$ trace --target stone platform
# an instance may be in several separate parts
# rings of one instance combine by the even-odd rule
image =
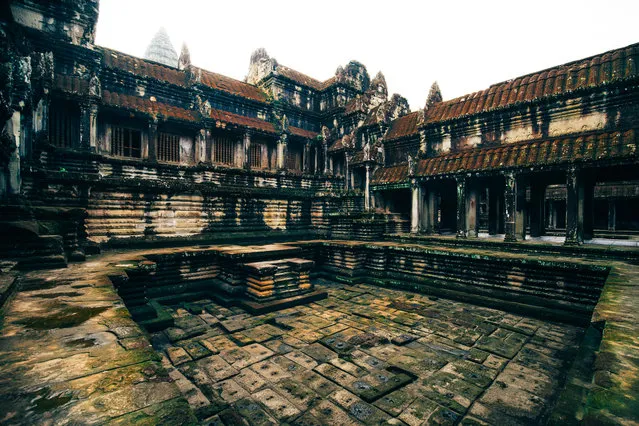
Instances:
[[[64,269],[26,273],[19,277],[18,291],[5,305],[0,333],[0,424],[263,424],[288,422],[298,424],[423,424],[543,424],[549,417],[551,424],[637,424],[637,389],[639,269],[634,261],[614,259],[604,262],[611,269],[589,325],[585,328],[540,320],[476,305],[369,285],[348,285],[327,281],[314,282],[330,294],[329,299],[276,312],[253,315],[238,307],[225,308],[204,297],[166,310],[174,326],[152,335],[153,351],[148,338],[127,312],[109,277],[119,277],[138,260],[176,255],[176,248],[122,253],[110,252]],[[194,278],[211,273],[201,252],[216,248],[182,248],[178,258],[198,267],[179,273]],[[538,256],[539,260],[557,260],[556,252]],[[573,257],[573,261],[588,263],[592,260]],[[316,248],[306,247],[304,257]]]

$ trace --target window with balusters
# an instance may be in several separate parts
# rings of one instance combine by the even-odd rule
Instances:
[[[213,142],[213,162],[215,163],[231,165],[234,164],[236,141],[230,138],[226,137],[216,137]]]
[[[265,145],[261,143],[252,142],[250,146],[249,153],[249,164],[251,168],[258,169],[265,168],[265,163],[263,154],[265,150]]]
[[[55,101],[51,103],[49,111],[49,142],[56,147],[67,148],[71,148],[79,145],[80,133],[80,112],[78,106],[68,101]]]
[[[180,137],[177,135],[166,133],[160,132],[158,139],[157,158],[159,161],[172,162],[180,162]]]
[[[111,133],[111,140],[112,154],[118,156],[122,157],[141,158],[141,130],[113,126]]]

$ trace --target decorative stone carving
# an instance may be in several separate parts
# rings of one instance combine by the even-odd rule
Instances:
[[[277,67],[277,62],[274,58],[270,58],[267,52],[264,48],[257,48],[252,54],[250,60],[249,71],[246,80],[247,83],[256,85],[267,76],[274,73]]]
[[[196,101],[198,109],[200,113],[203,117],[210,117],[211,110],[212,108],[208,99],[203,100],[201,96],[197,95],[199,96],[196,96]]]
[[[100,98],[102,94],[101,83],[97,73],[93,72],[89,82],[89,96]]]
[[[416,164],[412,156],[409,153],[408,158],[408,175],[412,177],[413,176],[415,176],[416,172]]]

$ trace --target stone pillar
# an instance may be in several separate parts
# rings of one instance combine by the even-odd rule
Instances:
[[[414,234],[419,233],[420,211],[419,203],[420,199],[420,190],[419,186],[413,178],[411,185],[411,227],[410,232]]]
[[[21,126],[21,115],[20,111],[14,111],[12,116],[7,122],[6,129],[10,137],[14,140],[16,147],[11,154],[10,152],[8,163],[6,167],[8,172],[4,187],[6,188],[6,193],[9,195],[16,195],[20,193],[21,189],[21,177],[20,156],[19,154],[22,141]]]
[[[91,104],[80,104],[80,108],[79,139],[79,148],[86,150],[90,150],[91,128]]]
[[[370,164],[366,162],[365,169],[365,181],[364,202],[365,210],[368,211],[371,209],[370,190]]]
[[[147,157],[149,161],[153,162],[157,162],[157,156],[158,134],[158,120],[150,120],[148,128],[148,144]]]
[[[98,105],[93,103],[90,107],[89,116],[89,147],[92,152],[98,152]]]
[[[302,156],[302,170],[304,174],[308,173],[309,172],[310,164],[310,141],[306,140],[304,142]]]
[[[250,170],[250,158],[251,134],[248,130],[244,134],[243,138],[241,162],[241,166],[246,170]],[[279,142],[278,144],[278,154],[279,152]]]
[[[287,134],[282,134],[277,142],[277,155],[276,166],[278,170],[283,170],[285,167],[286,150],[287,140]]]
[[[566,230],[565,245],[579,245],[583,243],[583,208],[584,192],[583,183],[579,171],[573,166],[566,172]]]
[[[33,127],[34,125],[34,132],[38,132],[43,131],[47,132],[48,130],[50,103],[49,95],[45,93],[39,101],[35,109],[34,114]]]
[[[325,176],[328,172],[328,146],[326,141],[324,140],[322,143],[323,163],[323,173]]]
[[[505,174],[504,201],[504,226],[505,234],[504,241],[511,242],[517,242],[515,225],[516,209],[516,179],[513,173],[510,172]]]
[[[456,238],[467,238],[466,221],[466,181],[464,176],[456,178],[457,205],[456,212],[457,225]]]
[[[314,165],[313,169],[315,174],[317,174],[319,170],[319,150],[317,144],[315,144],[313,148],[314,154]]]
[[[345,161],[344,163],[345,167],[345,171],[344,169],[345,175],[345,190],[348,191],[350,187],[350,179],[349,162],[349,158],[348,154],[344,153]]]
[[[207,146],[207,139],[208,141],[207,133],[208,133],[206,129],[200,129],[196,135],[195,139],[194,154],[194,160],[196,164],[199,163],[207,162]]]
[[[427,185],[422,187],[422,197],[424,200],[423,204],[422,221],[422,228],[423,232],[429,234],[433,233],[434,229],[435,211],[435,198],[436,194],[429,185]]]
[[[478,237],[478,233],[479,225],[478,216],[479,194],[477,185],[476,183],[472,185],[468,185],[467,191],[468,199],[467,207],[466,212],[466,225],[468,232],[468,237]]]
[[[526,205],[526,197],[527,181],[521,178],[516,181],[516,189],[515,212],[515,234],[524,241],[526,238],[526,222],[527,212],[525,207]]]
[[[612,198],[608,199],[608,230],[611,231],[615,231],[616,229],[616,200]]]

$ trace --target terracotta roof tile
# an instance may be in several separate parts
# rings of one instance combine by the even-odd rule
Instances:
[[[388,131],[384,139],[387,141],[411,136],[418,134],[418,122],[420,111],[415,111],[397,119],[392,122]]]
[[[140,58],[129,55],[110,49],[101,47],[104,53],[104,63],[107,68],[111,68],[123,70],[139,76],[153,78],[157,80],[164,81],[175,85],[182,86],[186,86],[186,78],[185,73],[175,68],[170,67]]]
[[[156,116],[191,122],[199,121],[200,117],[195,110],[189,110],[167,104],[162,103],[145,98],[113,92],[103,91],[102,102],[106,105],[142,113],[151,116]]]
[[[273,123],[258,119],[244,116],[220,110],[216,109],[211,109],[210,118],[220,123],[236,125],[249,128],[268,133],[275,134],[277,133]]]
[[[267,102],[267,95],[257,87],[241,81],[219,74],[199,68],[193,67],[194,72],[201,72],[201,81],[205,86],[234,95],[260,102],[265,103]]]
[[[375,171],[371,179],[371,185],[379,185],[400,183],[408,180],[408,165],[405,163],[388,167],[380,168]]]
[[[308,139],[315,139],[318,135],[319,133],[300,128],[292,126],[289,127],[291,134],[294,134],[293,135]]]
[[[324,89],[324,82],[322,82],[302,73],[288,67],[282,65],[278,65],[277,70],[277,74],[285,77],[295,82],[300,84],[311,88],[318,91]]]
[[[636,161],[639,151],[639,128],[622,132],[603,133],[585,136],[503,145],[490,148],[480,148],[442,155],[417,161],[416,175],[420,177],[493,170],[540,165],[566,164],[572,162],[582,162],[621,159],[630,159]],[[408,180],[408,172],[406,164],[377,169],[373,177],[372,184],[379,185],[400,183]]]
[[[348,134],[338,139],[334,142],[331,145],[328,149],[329,152],[336,152],[350,147],[350,142],[352,138],[352,135]]]
[[[565,93],[579,89],[596,86],[639,76],[639,43],[630,46],[569,63],[494,85],[488,89],[436,104],[426,112],[426,122],[429,123],[454,119],[464,116],[476,114],[510,106],[516,103],[533,101],[537,99]]]

